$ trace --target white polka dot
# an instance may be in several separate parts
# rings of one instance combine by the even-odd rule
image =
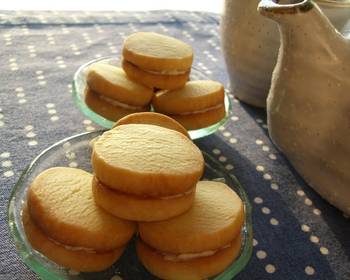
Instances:
[[[3,119],[4,116],[2,116],[4,115],[0,113],[0,119]]]
[[[67,157],[65,158],[71,159],[71,160],[76,158],[76,154],[73,152],[67,151],[65,155]]]
[[[308,198],[305,198],[304,202],[307,206],[311,206],[312,205],[312,201]]]
[[[41,70],[40,70],[36,71],[37,76],[38,75],[40,75],[44,72]]]
[[[47,103],[46,106],[48,108],[54,108],[55,106],[55,104],[51,103]]]
[[[263,123],[263,120],[259,118],[257,118],[256,121],[258,123]]]
[[[254,247],[258,245],[258,241],[255,239],[253,239],[253,245]]]
[[[269,127],[265,124],[262,124],[262,126],[265,130],[266,129]]]
[[[17,97],[21,98],[25,96],[25,94],[23,93],[17,93],[17,95],[16,93]]]
[[[313,208],[313,213],[318,216],[321,215],[321,210],[320,210],[316,208],[314,210]]]
[[[94,131],[95,129],[95,127],[91,126],[87,126],[86,129],[88,131]]]
[[[37,79],[42,80],[45,78],[43,75],[39,75],[38,77],[37,75]]]
[[[76,168],[78,165],[78,163],[74,161],[69,163],[69,167]]]
[[[92,121],[87,119],[86,118],[83,122],[83,124],[88,125],[92,123]]]
[[[330,254],[329,253],[329,250],[325,247],[320,247],[320,250],[321,254],[326,255]]]
[[[213,154],[218,155],[222,152],[218,149],[214,149],[212,150]]]
[[[25,99],[19,99],[18,102],[19,104],[23,104],[27,102],[27,100]]]
[[[25,90],[21,87],[18,87],[14,90],[17,92],[22,92]]]
[[[59,117],[55,115],[56,116],[53,116],[49,119],[54,122],[55,121],[59,120]]]
[[[232,134],[228,131],[226,131],[222,134],[226,137],[230,137],[231,135]]]
[[[262,145],[263,143],[263,141],[259,139],[258,139],[255,141],[257,145]]]
[[[270,174],[266,173],[263,175],[263,178],[266,180],[271,180],[272,178],[272,176]]]
[[[265,266],[265,270],[267,273],[271,273],[271,274],[275,272],[276,270],[275,266],[271,264],[269,264]]]
[[[262,213],[266,214],[270,214],[271,212],[272,211],[268,208],[266,207],[264,207],[261,209]]]
[[[39,81],[39,85],[46,85],[46,81]]]
[[[306,232],[310,232],[310,227],[308,225],[304,224],[301,226],[302,231]]]
[[[54,109],[49,109],[48,112],[48,114],[56,114],[56,110]]]
[[[263,203],[263,199],[260,197],[255,197],[254,199],[254,203],[259,204]]]
[[[26,127],[25,125],[25,130],[28,131],[32,130],[33,128],[33,126],[31,125],[27,125]]]
[[[230,164],[227,164],[225,167],[226,170],[233,170],[234,168],[234,166]]]
[[[319,243],[319,238],[317,236],[313,235],[310,236],[310,241],[314,243]]]
[[[314,275],[315,271],[313,267],[309,266],[305,267],[305,273],[308,275]]]
[[[262,150],[265,151],[269,151],[270,150],[268,146],[264,145],[263,147],[262,145]]]
[[[231,138],[230,137],[229,142],[233,144],[237,143],[238,140],[235,138]]]
[[[120,276],[116,275],[115,275],[109,280],[123,280]]]
[[[305,194],[303,190],[297,190],[297,192],[296,192],[298,196],[302,197],[302,196],[306,195]]]
[[[273,183],[270,185],[271,189],[276,190],[280,189],[279,188],[279,186],[275,183]]]
[[[11,167],[12,166],[12,162],[8,160],[4,161],[3,161],[1,165],[3,166],[1,167]]]
[[[10,177],[14,175],[14,172],[11,170],[5,172],[2,174],[6,177]]]
[[[33,132],[28,132],[26,135],[26,137],[31,138],[35,137],[37,135]]]
[[[237,116],[232,116],[231,119],[233,121],[238,121],[239,119],[239,117]]]
[[[265,251],[261,250],[260,250],[258,251],[257,251],[256,255],[258,259],[265,259],[267,257],[267,253]]]
[[[0,121],[0,127],[4,126],[4,122],[2,121]]]
[[[67,67],[65,64],[61,64],[60,63],[59,68],[63,68],[63,69]]]
[[[29,147],[30,146],[34,146],[38,144],[39,143],[35,140],[32,140],[28,142]]]
[[[6,158],[10,157],[10,153],[8,152],[4,152],[1,154],[0,155],[1,158]]]
[[[219,159],[220,162],[226,162],[227,158],[224,156],[220,156]]]
[[[271,218],[270,221],[271,224],[274,225],[279,225],[279,221],[276,219],[275,218]]]
[[[277,158],[275,154],[269,154],[269,158],[273,160],[276,160]]]
[[[266,169],[261,165],[257,165],[256,168],[257,171],[262,172]]]
[[[222,126],[218,128],[220,129],[218,130],[222,131],[226,128],[223,126]]]
[[[79,275],[80,273],[81,272],[71,269],[69,269],[68,274],[71,275]]]

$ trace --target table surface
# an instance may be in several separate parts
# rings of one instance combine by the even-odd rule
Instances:
[[[38,279],[21,261],[9,235],[7,223],[7,205],[11,190],[23,170],[38,153],[62,138],[85,131],[99,129],[75,108],[71,93],[71,82],[73,74],[80,65],[94,58],[112,55],[119,57],[122,40],[133,31],[153,31],[171,35],[186,41],[193,46],[195,53],[194,66],[211,78],[220,81],[229,89],[228,79],[221,52],[219,37],[219,16],[211,13],[166,11],[150,12],[70,12],[5,12],[0,12],[0,85],[0,185],[2,189],[0,200],[0,234],[1,238],[0,257],[0,279]],[[276,149],[268,138],[265,112],[240,103],[228,92],[233,102],[233,110],[228,123],[212,136],[196,141],[200,148],[207,151],[217,158],[228,171],[234,173],[245,187],[253,205],[254,233],[254,249],[252,257],[246,269],[238,275],[236,279],[350,279],[350,219],[322,199],[300,178],[286,160]]]

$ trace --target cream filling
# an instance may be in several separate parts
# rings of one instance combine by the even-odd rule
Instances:
[[[51,238],[47,238],[51,241],[57,245],[71,251],[83,251],[89,253],[97,253],[96,249],[83,247],[77,246],[71,246],[63,244]]]
[[[101,95],[99,95],[99,98],[111,104],[111,105],[120,107],[125,109],[134,110],[141,110],[144,108],[141,106],[135,106],[127,104],[117,101],[114,99]]]
[[[188,70],[174,70],[176,69],[170,70],[162,70],[156,71],[145,69],[141,69],[144,71],[148,73],[159,75],[179,75],[184,74],[188,72]]]
[[[159,199],[164,200],[168,200],[177,198],[185,196],[190,194],[193,193],[193,192],[195,188],[193,188],[188,191],[178,194],[166,196],[159,197]]]
[[[198,110],[190,112],[186,112],[175,114],[178,115],[188,115],[192,114],[203,113],[213,110],[217,109],[223,106],[223,104],[220,104],[207,108],[200,110]]]
[[[185,261],[203,257],[206,257],[214,255],[214,254],[223,249],[231,247],[232,244],[230,243],[216,250],[210,250],[197,253],[184,253],[180,254],[162,253],[164,259],[170,261]]]

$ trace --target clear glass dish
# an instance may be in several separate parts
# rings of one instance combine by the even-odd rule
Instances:
[[[66,269],[57,265],[38,252],[34,250],[28,242],[25,235],[21,218],[21,214],[23,206],[26,200],[27,191],[34,178],[45,169],[56,166],[67,166],[72,165],[72,161],[80,168],[91,172],[91,166],[90,162],[91,152],[90,142],[96,137],[100,135],[102,131],[84,133],[61,140],[44,151],[36,157],[23,173],[14,187],[9,203],[8,213],[9,225],[11,233],[19,254],[26,265],[44,280],[69,279],[90,279],[109,280],[116,274],[120,276],[123,280],[132,279],[141,279],[146,280],[157,279],[146,271],[137,259],[134,246],[134,241],[130,242],[123,256],[111,267],[107,270],[99,273],[81,273],[77,275]],[[242,232],[242,242],[240,255],[223,273],[211,279],[220,280],[230,280],[244,268],[251,257],[252,249],[252,228],[251,207],[246,193],[236,178],[232,175],[227,173],[220,163],[203,151],[206,164],[204,177],[207,179],[223,181],[236,191],[244,202],[245,214],[245,220]]]
[[[114,57],[105,57],[90,61],[83,65],[78,69],[74,75],[72,87],[73,95],[75,103],[79,110],[83,113],[90,119],[94,122],[103,127],[109,129],[113,127],[114,121],[109,120],[97,113],[90,109],[87,105],[85,101],[86,75],[86,71],[89,66],[95,63],[104,63],[119,66],[120,64],[119,59]],[[196,139],[204,137],[216,132],[218,128],[224,124],[227,120],[231,109],[230,99],[228,97],[225,93],[225,109],[226,113],[224,118],[218,122],[210,126],[204,128],[188,131],[192,139]],[[197,69],[192,67],[190,78],[192,80],[207,80],[210,79]]]

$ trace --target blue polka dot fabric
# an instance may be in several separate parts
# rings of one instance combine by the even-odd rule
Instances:
[[[159,11],[151,12],[43,12],[39,14],[30,12],[1,12],[0,13],[0,86],[0,184],[1,188],[0,207],[0,279],[39,279],[21,261],[9,234],[7,222],[7,205],[11,190],[25,168],[41,151],[63,138],[85,131],[100,129],[75,107],[71,91],[71,83],[74,72],[87,61],[104,56],[120,57],[122,42],[130,33],[138,31],[152,31],[176,37],[192,45],[196,54],[193,66],[210,78],[223,83],[232,101],[232,112],[228,122],[213,135],[196,141],[197,145],[215,157],[226,169],[237,177],[245,188],[253,205],[254,249],[249,265],[234,279],[244,280],[273,279],[283,280],[324,279],[350,279],[350,221],[348,217],[330,205],[311,189],[293,169],[284,156],[277,151],[268,137],[265,112],[238,102],[231,93],[220,45],[219,15],[208,13]]]

